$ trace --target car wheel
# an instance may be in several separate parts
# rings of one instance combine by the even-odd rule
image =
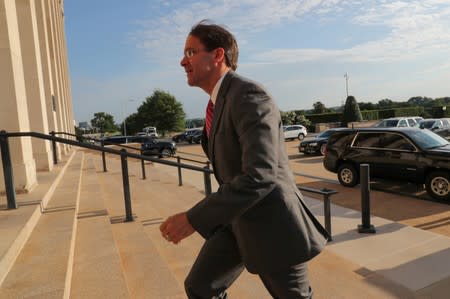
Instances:
[[[162,150],[160,156],[160,158],[166,157],[170,157],[172,155],[172,151],[170,149],[166,148]]]
[[[337,174],[339,182],[344,186],[348,187],[352,187],[359,183],[359,175],[355,167],[351,164],[346,163],[339,166]]]
[[[305,137],[303,133],[301,133],[298,135],[298,139],[300,140],[303,140]]]
[[[327,144],[322,144],[320,147],[320,153],[323,157],[325,155]]]
[[[442,171],[433,171],[427,176],[426,180],[425,185],[427,192],[432,198],[440,200],[450,200],[450,177],[448,172]]]

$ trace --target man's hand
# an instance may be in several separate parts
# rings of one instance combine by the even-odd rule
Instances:
[[[189,236],[195,232],[194,228],[191,225],[188,220],[186,212],[176,214],[167,218],[160,226],[160,230],[163,237],[168,241],[177,244],[183,239]]]

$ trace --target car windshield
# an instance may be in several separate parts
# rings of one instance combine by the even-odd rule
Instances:
[[[450,143],[445,139],[438,135],[430,131],[426,130],[419,130],[417,131],[412,132],[409,135],[421,148],[426,149],[441,147]]]
[[[427,128],[425,129],[430,129],[434,126],[432,125],[436,122],[433,120],[429,121],[421,121],[419,125],[419,128],[423,129]]]
[[[317,138],[326,138],[330,136],[334,131],[335,130],[328,130],[324,131],[317,135]]]

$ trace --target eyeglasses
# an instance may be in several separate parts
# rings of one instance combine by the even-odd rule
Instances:
[[[194,55],[198,54],[198,53],[203,51],[208,52],[208,50],[204,49],[196,49],[192,48],[188,48],[184,50],[184,56],[189,59],[193,57]]]

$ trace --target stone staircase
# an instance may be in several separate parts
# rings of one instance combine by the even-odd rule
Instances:
[[[202,239],[197,233],[175,245],[167,242],[160,236],[159,225],[167,216],[186,210],[204,197],[203,174],[183,169],[183,186],[178,186],[177,168],[155,163],[145,163],[147,180],[142,178],[140,161],[128,159],[130,189],[134,221],[126,223],[120,158],[107,154],[107,172],[103,172],[101,154],[79,150],[66,157],[50,172],[38,173],[38,186],[30,193],[17,195],[19,209],[6,210],[6,198],[0,195],[0,299],[9,298],[184,298],[183,281],[203,243]],[[333,205],[332,212],[335,238],[318,257],[310,262],[309,272],[316,299],[343,299],[448,298],[450,277],[444,263],[448,261],[450,242],[447,238],[378,218],[373,219],[380,231],[374,236],[360,236],[354,231],[359,219],[358,212]],[[260,299],[271,298],[257,276],[244,271],[229,290],[230,298],[247,299]],[[388,242],[411,261],[401,265],[382,250]],[[308,204],[319,219],[323,222],[323,205],[320,200],[305,198]],[[428,279],[424,287],[418,288],[408,281],[423,279],[423,270]],[[422,250],[424,238],[431,239],[429,248]],[[403,271],[402,268],[424,267],[422,271]],[[361,256],[369,256],[373,259],[368,263]],[[419,244],[412,244],[410,239],[419,240]],[[213,179],[213,191],[217,187]]]
[[[141,163],[130,159],[128,164],[134,222],[124,222],[125,216],[120,159],[107,155],[108,171],[104,173],[100,155],[87,151],[75,151],[50,173],[38,173],[39,186],[28,194],[17,195],[19,210],[0,209],[0,298],[184,298],[183,281],[203,242],[198,233],[176,245],[167,242],[159,235],[159,225],[167,216],[187,209],[204,196],[203,190],[188,183],[178,187],[178,179],[171,170],[146,162],[147,180],[141,178]],[[257,276],[245,272],[229,292],[232,298],[270,298]],[[2,196],[0,204],[7,200]]]

